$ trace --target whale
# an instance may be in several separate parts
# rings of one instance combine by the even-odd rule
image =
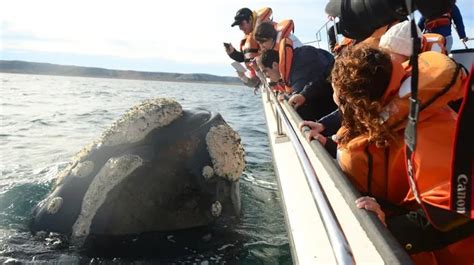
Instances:
[[[218,220],[228,218],[238,218],[241,208],[239,183],[240,177],[245,167],[245,155],[240,136],[226,122],[220,114],[201,109],[184,109],[176,100],[165,98],[151,98],[138,104],[127,111],[95,140],[77,153],[63,170],[54,177],[54,184],[50,193],[34,207],[29,225],[30,231],[34,234],[41,231],[67,235],[75,239],[83,239],[95,236],[128,236],[148,233],[180,231],[212,225]]]

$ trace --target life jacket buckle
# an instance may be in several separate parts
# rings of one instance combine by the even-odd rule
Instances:
[[[419,100],[411,97],[409,99],[410,102],[409,107],[409,113],[408,117],[410,121],[412,121],[416,123],[418,118],[420,102]]]
[[[410,102],[410,112],[409,112],[407,125],[405,129],[404,136],[405,134],[405,143],[412,153],[415,149],[416,141],[416,126],[418,118],[419,110],[419,100],[411,97],[409,98]]]

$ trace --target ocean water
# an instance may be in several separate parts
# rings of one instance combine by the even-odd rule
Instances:
[[[280,199],[272,164],[271,152],[268,145],[266,126],[260,96],[254,96],[251,90],[242,86],[211,84],[183,83],[53,76],[6,74],[0,73],[0,172],[0,263],[91,264],[292,264]],[[220,227],[219,232],[212,234],[210,242],[190,242],[189,246],[176,246],[171,255],[155,254],[153,242],[147,246],[148,252],[121,249],[106,255],[84,253],[68,243],[67,238],[57,235],[31,235],[27,228],[32,208],[49,193],[55,176],[83,146],[91,142],[96,138],[128,109],[141,101],[153,97],[170,97],[176,99],[185,109],[202,108],[221,113],[225,120],[240,134],[246,153],[247,166],[241,178],[242,215],[236,224]]]

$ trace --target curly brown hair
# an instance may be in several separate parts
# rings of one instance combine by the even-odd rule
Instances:
[[[356,137],[363,135],[368,136],[369,142],[374,143],[379,147],[384,147],[388,145],[388,141],[391,136],[389,129],[384,126],[383,121],[380,115],[383,107],[380,101],[386,90],[390,81],[392,69],[392,63],[388,54],[377,49],[364,45],[359,45],[352,47],[348,47],[336,60],[331,76],[333,86],[335,92],[338,97],[342,113],[342,125],[346,128],[339,137],[338,143],[343,146]]]

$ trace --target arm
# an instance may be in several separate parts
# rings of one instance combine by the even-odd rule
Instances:
[[[342,119],[339,110],[336,110],[331,113],[325,116],[317,121],[323,125],[325,129],[323,133],[323,135],[327,136],[334,135],[338,131],[341,126]]]
[[[238,62],[244,62],[244,56],[242,52],[238,52],[238,51],[234,49],[230,54],[228,54],[230,58]]]
[[[310,82],[306,85],[303,88],[300,93],[302,95],[308,100],[312,101],[317,99],[320,98],[329,98],[332,93],[332,89],[330,83],[326,80],[322,78],[319,79],[311,82]]]
[[[466,40],[466,35],[462,17],[460,11],[456,5],[454,5],[452,11],[452,17],[455,27],[460,39],[464,40],[465,38]]]
[[[308,142],[311,142],[313,139],[319,141],[325,148],[328,153],[334,158],[336,158],[337,150],[337,143],[333,141],[331,137],[326,137],[323,133],[324,130],[325,132],[325,126],[322,124],[318,122],[308,121],[302,121],[299,125],[300,130],[304,133]],[[304,127],[309,127],[309,132],[307,128]]]
[[[421,31],[423,32],[425,28],[425,22],[426,20],[422,15],[418,23],[419,24],[417,24]]]
[[[227,44],[229,45],[225,44],[224,47],[226,52],[230,58],[238,62],[244,62],[244,57],[243,53],[238,51],[233,47],[231,43]]]
[[[416,211],[411,211],[405,214],[390,217],[386,219],[387,226],[394,236],[409,254],[413,254],[426,251],[430,251],[440,249],[450,244],[460,240],[466,238],[474,233],[474,222],[472,221],[446,232],[439,231],[431,225],[427,219],[423,211],[420,209]]]
[[[237,72],[237,73],[239,77],[243,83],[245,85],[249,87],[255,88],[256,87],[260,84],[260,79],[256,76],[248,77],[242,72]]]

